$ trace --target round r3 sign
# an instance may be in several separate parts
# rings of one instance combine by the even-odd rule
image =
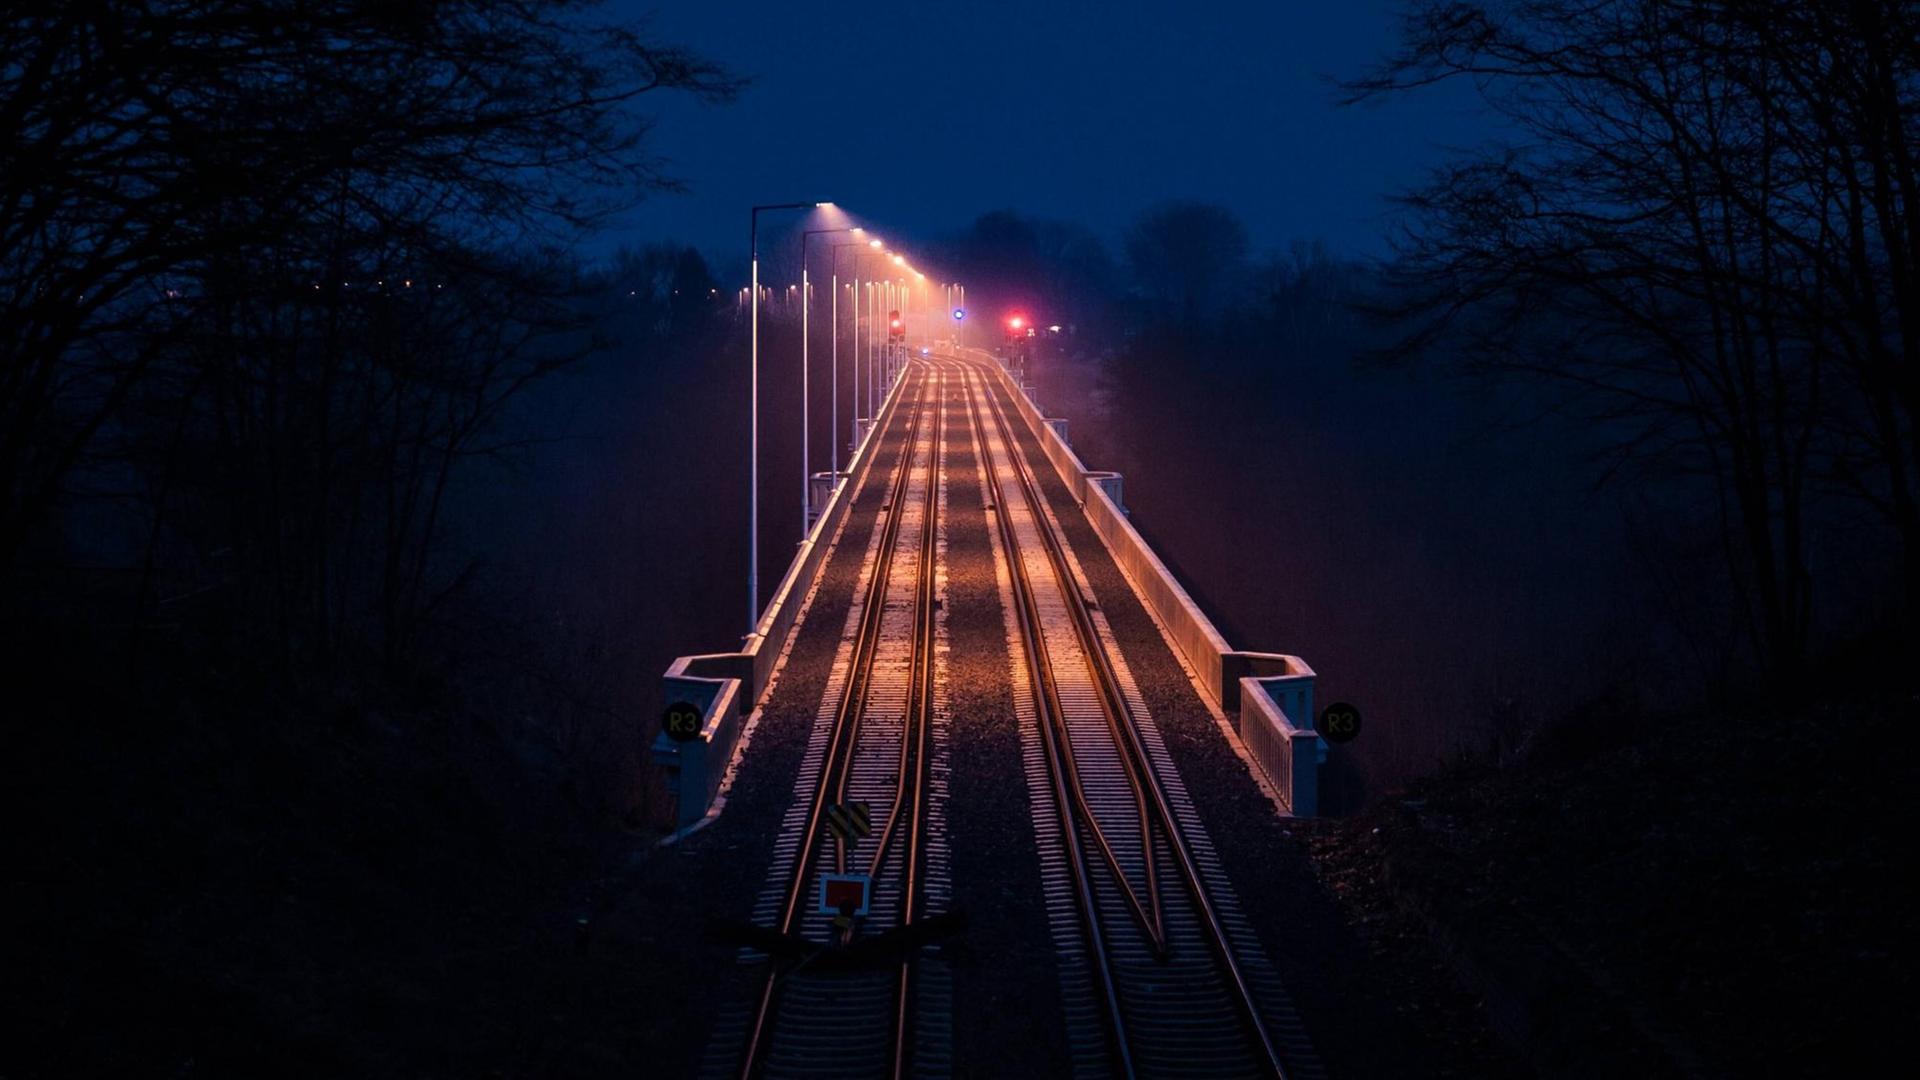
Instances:
[[[1332,743],[1346,743],[1357,737],[1361,729],[1361,714],[1355,705],[1343,702],[1336,702],[1326,707],[1321,714],[1318,730],[1322,737]]]
[[[676,742],[687,742],[699,737],[703,724],[703,710],[689,702],[677,702],[668,706],[663,716],[662,731]]]

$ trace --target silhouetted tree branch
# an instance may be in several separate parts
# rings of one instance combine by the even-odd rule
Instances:
[[[1622,434],[1620,454],[1711,478],[1718,497],[1728,560],[1752,605],[1750,621],[1764,665],[1780,674],[1804,656],[1814,595],[1807,549],[1809,491],[1816,484],[1844,489],[1883,510],[1905,541],[1909,613],[1920,611],[1920,527],[1913,476],[1920,459],[1912,316],[1920,314],[1910,268],[1920,246],[1909,206],[1917,18],[1911,5],[1866,1],[1798,7],[1723,0],[1532,1],[1510,4],[1418,3],[1404,16],[1402,49],[1350,90],[1355,100],[1465,77],[1519,134],[1509,145],[1455,161],[1406,198],[1411,222],[1393,267],[1399,315],[1412,319],[1402,354],[1449,343],[1475,367],[1558,382]]]
[[[359,431],[400,393],[391,387],[348,402],[331,396],[351,327],[297,288],[330,298],[386,275],[489,277],[507,292],[524,268],[485,252],[569,235],[643,193],[674,185],[646,146],[647,122],[632,106],[658,89],[726,99],[739,84],[713,64],[631,28],[590,22],[592,3],[426,0],[416,3],[104,0],[19,7],[0,26],[0,244],[0,565],[9,567],[137,393],[165,393],[158,367],[235,359],[207,342],[244,308],[275,339],[263,384],[279,409],[293,342],[326,344],[301,369],[319,371],[321,423]],[[260,310],[269,296],[289,303],[277,315]]]

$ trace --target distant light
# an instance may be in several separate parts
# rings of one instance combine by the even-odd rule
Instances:
[[[879,249],[884,246],[882,241],[877,237],[869,241],[869,246],[874,249]]]
[[[965,313],[964,309],[957,308],[952,311],[952,316],[956,321],[965,319]]]
[[[815,203],[816,208],[834,208],[834,203],[827,201]]]
[[[902,320],[896,318],[892,320],[891,325],[893,329],[898,329],[902,328],[903,324]]]
[[[905,261],[903,256],[899,254],[894,254],[891,260],[897,265],[904,265]]]
[[[930,355],[930,348],[924,346],[920,351],[922,356]]]
[[[1014,316],[1009,319],[1009,327],[1015,330],[1019,330],[1023,328],[1025,324],[1023,317],[1019,316]]]
[[[1062,328],[1060,325],[1053,325],[1048,327],[1049,331],[1053,333],[1057,333],[1061,332]]]

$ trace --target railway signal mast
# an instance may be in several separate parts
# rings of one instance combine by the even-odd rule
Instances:
[[[891,309],[888,314],[888,333],[886,351],[886,385],[891,386],[900,373],[905,369],[907,358],[905,341],[906,335],[906,324],[900,309]]]
[[[1016,313],[1008,317],[1005,323],[1005,350],[1008,363],[1018,369],[1023,369],[1028,352],[1028,339],[1034,334],[1030,321],[1024,314]]]

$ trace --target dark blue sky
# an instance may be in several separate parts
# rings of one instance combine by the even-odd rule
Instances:
[[[999,208],[1082,222],[1113,243],[1136,213],[1160,199],[1193,198],[1228,204],[1246,220],[1257,249],[1318,236],[1346,252],[1379,253],[1389,193],[1415,180],[1446,146],[1479,142],[1485,126],[1464,88],[1356,108],[1339,108],[1323,77],[1357,74],[1393,44],[1392,0],[1169,2],[1162,0],[860,4],[715,0],[657,8],[641,0],[611,0],[611,15],[650,16],[658,37],[685,43],[755,80],[731,107],[657,101],[657,147],[691,191],[657,198],[628,215],[610,242],[685,241],[719,254],[743,243],[751,203],[826,198],[910,244]]]

